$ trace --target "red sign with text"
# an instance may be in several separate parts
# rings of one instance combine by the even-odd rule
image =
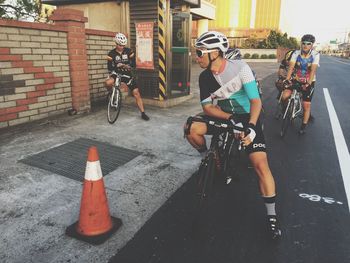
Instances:
[[[154,69],[153,52],[153,31],[154,23],[152,22],[138,22],[140,23],[135,23],[136,29],[136,68],[141,69]]]

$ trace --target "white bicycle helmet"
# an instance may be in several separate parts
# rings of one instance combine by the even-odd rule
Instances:
[[[117,44],[123,46],[125,46],[127,43],[127,39],[125,35],[121,33],[117,33],[114,39],[116,43]]]
[[[196,48],[205,48],[209,50],[210,49],[218,49],[222,51],[224,53],[227,51],[228,47],[228,41],[227,37],[223,34],[219,32],[215,31],[209,31],[204,33],[196,40],[195,45]]]
[[[235,60],[240,60],[242,56],[240,50],[237,48],[229,48],[226,53],[225,56],[226,59]]]

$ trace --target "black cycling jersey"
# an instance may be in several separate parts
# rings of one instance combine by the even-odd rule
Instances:
[[[284,69],[282,70],[288,71],[288,68],[289,64],[286,59],[283,59],[281,62],[280,67],[279,65],[279,69]]]
[[[107,65],[109,73],[110,72],[115,71],[119,73],[124,73],[129,71],[130,72],[131,71],[123,68],[117,68],[117,65],[120,63],[131,66],[131,67],[135,67],[135,53],[129,48],[124,48],[121,54],[115,49],[111,50],[108,54],[108,61]]]

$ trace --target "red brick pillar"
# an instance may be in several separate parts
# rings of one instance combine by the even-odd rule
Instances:
[[[83,11],[63,8],[58,8],[50,18],[51,20],[55,21],[56,25],[64,26],[68,29],[67,38],[67,45],[68,49],[72,97],[72,108],[78,112],[86,112],[90,110],[90,96],[89,87],[88,66],[86,45],[85,24],[88,20],[83,14]]]

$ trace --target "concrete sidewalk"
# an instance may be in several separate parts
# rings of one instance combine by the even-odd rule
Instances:
[[[0,262],[105,262],[127,243],[152,215],[198,168],[200,158],[183,137],[183,124],[188,117],[201,111],[198,95],[198,75],[201,70],[197,65],[193,65],[191,87],[194,95],[193,99],[171,108],[159,108],[147,106],[146,111],[151,118],[148,122],[141,120],[139,112],[134,105],[124,105],[116,123],[112,126],[107,122],[105,106],[88,114],[70,117],[66,116],[8,130],[0,130],[0,153],[1,159],[0,182]],[[87,138],[138,151],[142,154],[104,177],[111,215],[121,218],[124,225],[107,241],[97,247],[65,236],[65,229],[78,219],[82,186],[80,182],[18,162],[22,158],[38,153],[79,138]],[[260,79],[277,71],[278,63],[259,63],[250,63]]]

